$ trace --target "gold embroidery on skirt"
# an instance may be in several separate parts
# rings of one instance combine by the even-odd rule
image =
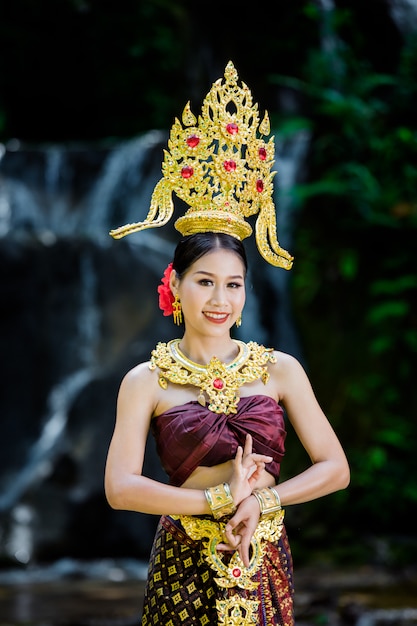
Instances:
[[[251,580],[261,566],[264,553],[264,541],[276,542],[280,538],[283,528],[284,510],[280,510],[276,514],[260,519],[251,541],[251,551],[249,567],[245,567],[237,550],[226,565],[223,560],[224,554],[217,550],[217,545],[225,540],[223,533],[227,522],[201,518],[194,516],[172,515],[171,518],[179,520],[187,534],[194,540],[208,539],[202,542],[202,552],[209,565],[219,576],[214,579],[218,586],[225,589],[235,587],[250,591],[255,590],[260,583]],[[239,626],[256,624],[259,601],[246,599],[236,594],[224,600],[217,600],[216,607],[219,618],[219,626]]]
[[[231,597],[226,600],[216,600],[216,607],[219,619],[218,624],[220,626],[237,626],[258,624],[257,613],[259,601],[256,601],[245,599],[236,594],[232,597]]]

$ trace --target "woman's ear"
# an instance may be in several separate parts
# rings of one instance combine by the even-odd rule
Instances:
[[[172,270],[170,275],[169,284],[171,290],[175,297],[179,284],[179,281],[178,276],[175,270]]]

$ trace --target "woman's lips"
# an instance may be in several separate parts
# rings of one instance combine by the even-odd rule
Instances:
[[[213,323],[220,324],[224,323],[229,318],[229,314],[227,313],[219,313],[207,312],[203,312],[204,316],[211,322]]]

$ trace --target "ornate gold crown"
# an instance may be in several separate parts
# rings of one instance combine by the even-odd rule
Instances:
[[[110,236],[120,238],[137,231],[165,225],[171,219],[174,209],[172,197],[173,192],[190,207],[185,214],[175,221],[174,227],[184,236],[200,232],[220,232],[234,236],[241,240],[252,234],[252,227],[244,218],[259,213],[255,226],[255,238],[260,253],[266,261],[273,265],[288,269],[292,267],[293,257],[279,246],[276,231],[276,218],[273,198],[273,178],[276,172],[271,170],[274,163],[274,136],[267,141],[261,138],[270,134],[270,124],[267,111],[259,124],[258,104],[253,104],[251,91],[243,82],[241,87],[237,84],[238,76],[233,63],[229,61],[224,74],[225,83],[220,79],[215,82],[204,100],[198,121],[191,111],[189,101],[185,107],[182,116],[183,127],[177,118],[171,130],[168,145],[169,151],[164,149],[163,176],[155,187],[151,201],[151,206],[145,221],[126,225],[111,231]]]

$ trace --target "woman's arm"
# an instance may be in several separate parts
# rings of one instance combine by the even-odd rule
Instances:
[[[289,419],[300,441],[310,458],[311,466],[299,474],[279,484],[277,489],[283,505],[296,504],[312,500],[318,498],[347,487],[350,479],[350,470],[344,451],[333,429],[318,403],[308,378],[300,363],[293,357],[287,354],[279,353],[275,378],[279,381],[280,399],[286,410]]]
[[[276,488],[283,506],[305,502],[318,498],[347,487],[350,479],[350,471],[344,451],[334,431],[319,405],[305,371],[297,360],[289,355],[278,353],[276,366],[271,368],[272,382],[278,391],[278,396],[285,408],[296,433],[311,460],[311,466],[299,474],[280,483]],[[237,511],[228,523],[225,530],[226,543],[222,545],[222,549],[238,548],[245,565],[249,565],[249,550],[250,542],[260,516],[259,504],[254,496],[250,496],[242,502]]]
[[[210,512],[203,490],[181,490],[142,475],[146,443],[152,414],[157,403],[158,391],[157,375],[149,370],[147,363],[142,363],[127,373],[120,386],[117,402],[116,422],[108,453],[105,471],[105,493],[110,506],[115,509],[135,511],[152,514],[206,514]]]
[[[105,472],[105,491],[108,502],[112,508],[159,515],[168,514],[202,515],[211,513],[203,489],[180,488],[168,485],[142,475],[145,449],[151,417],[157,402],[159,391],[156,373],[149,370],[145,362],[132,370],[123,379],[118,395],[116,424],[109,448]],[[251,493],[254,484],[267,463],[271,461],[271,457],[252,453],[252,440],[248,436],[244,451],[240,447],[232,464],[233,471],[230,481],[231,492],[237,505]]]

